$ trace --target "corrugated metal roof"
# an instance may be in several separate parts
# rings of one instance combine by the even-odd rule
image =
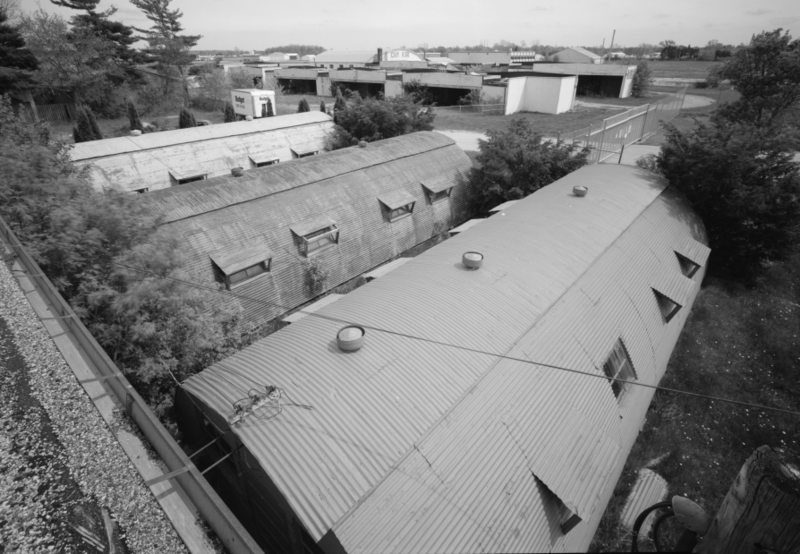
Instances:
[[[467,221],[461,225],[457,227],[450,230],[449,233],[452,236],[462,233],[467,230],[481,223],[487,219],[484,218],[478,218],[472,219]]]
[[[490,213],[496,213],[502,211],[518,202],[518,200],[512,200],[505,202],[489,210]]]
[[[147,188],[151,191],[171,187],[170,173],[180,175],[200,169],[210,177],[228,175],[233,167],[251,168],[251,157],[289,161],[293,159],[292,148],[303,150],[323,150],[329,133],[333,128],[332,118],[318,110],[304,113],[186,129],[145,134],[138,137],[122,137],[78,144],[71,154],[75,165],[91,167],[90,176],[96,188],[116,188],[127,192]]]
[[[309,316],[187,380],[184,386],[217,413],[227,417],[238,390],[256,383],[283,386],[296,402],[315,406],[313,411],[288,408],[267,422],[252,418],[232,430],[260,463],[314,540],[332,532],[347,552],[454,552],[565,551],[586,549],[646,412],[653,390],[631,387],[619,405],[607,381],[526,364],[521,359],[569,367],[603,376],[602,364],[616,341],[622,337],[641,382],[658,383],[691,304],[665,324],[650,287],[657,273],[681,271],[672,249],[687,236],[705,241],[702,225],[682,199],[664,188],[663,180],[636,168],[614,165],[585,167],[508,208],[505,217],[489,218],[470,232],[449,239],[317,313],[323,316],[364,326],[367,330],[365,345],[356,354],[344,354],[332,345],[341,322]],[[465,271],[459,261],[466,250],[482,251],[486,259],[480,271]],[[584,520],[565,537],[558,528],[563,505]],[[571,192],[574,185],[589,185],[592,194],[578,199]],[[509,359],[477,354],[475,349],[505,355]],[[705,269],[694,277],[696,295]]]
[[[453,140],[439,133],[431,132],[422,132],[372,143],[367,148],[353,147],[339,150],[289,163],[269,166],[245,173],[242,177],[220,177],[200,183],[194,183],[177,188],[163,189],[152,192],[143,199],[154,206],[167,222],[178,220],[227,207],[298,187],[321,182],[330,179],[437,149],[455,145]],[[435,183],[428,188],[436,190],[452,187],[454,182],[449,174],[443,173],[431,179]]]
[[[667,496],[668,486],[665,479],[650,469],[644,468],[638,472],[636,481],[631,491],[620,515],[620,523],[631,530],[641,512],[653,505],[664,500]],[[657,514],[653,514],[640,530],[640,536],[646,536],[650,526]]]
[[[707,246],[687,236],[686,242],[676,247],[676,251],[698,265],[704,266],[705,265],[710,254],[710,248]]]
[[[693,280],[684,276],[681,272],[665,272],[654,276],[652,283],[652,287],[659,292],[680,306],[685,306],[687,301],[691,298],[695,285]]]
[[[285,323],[295,323],[326,306],[338,300],[345,295],[332,293],[315,302],[303,307],[302,309],[287,316],[281,320]]]
[[[409,262],[413,258],[398,258],[379,267],[374,270],[364,274],[364,278],[368,281],[376,279],[383,276]]]

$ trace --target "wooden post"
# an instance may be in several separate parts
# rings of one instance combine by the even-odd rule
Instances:
[[[712,554],[724,552],[728,554],[750,554],[772,552],[778,554],[792,554],[800,551],[800,467],[798,458],[763,445],[747,460],[731,487],[699,548],[700,554]]]

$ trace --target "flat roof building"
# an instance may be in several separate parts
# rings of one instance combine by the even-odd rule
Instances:
[[[661,178],[637,168],[613,164],[584,167],[503,210],[504,216],[494,216],[423,253],[389,273],[185,381],[180,404],[186,415],[185,431],[201,445],[220,435],[231,481],[227,485],[255,539],[275,550],[335,553],[414,552],[573,552],[587,549],[640,428],[654,391],[636,384],[658,385],[702,281],[709,252],[704,226],[681,195]],[[347,354],[336,346],[345,325],[361,325],[363,346]],[[460,261],[469,250],[483,254],[483,266],[468,271]],[[576,185],[589,186],[585,198],[572,194]]]
[[[581,47],[570,47],[556,53],[552,56],[560,63],[581,63],[600,64],[604,61],[601,56]]]

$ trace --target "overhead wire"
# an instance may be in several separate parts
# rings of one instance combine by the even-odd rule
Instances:
[[[356,324],[367,330],[386,334],[477,354],[580,375],[637,386],[670,393],[694,397],[708,400],[734,404],[751,408],[780,412],[800,417],[800,411],[764,405],[722,397],[697,393],[689,391],[607,376],[602,374],[510,356],[461,345],[454,344],[443,341],[364,324],[360,322],[353,322],[313,312],[297,310],[305,315],[345,325],[352,325]],[[111,264],[172,281],[178,282],[192,287],[271,306],[287,311],[292,309],[280,304],[246,296],[232,291],[222,290],[182,279],[166,276],[162,276],[148,270],[131,266],[117,262],[110,262]]]

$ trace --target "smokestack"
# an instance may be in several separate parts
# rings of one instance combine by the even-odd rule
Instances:
[[[383,50],[382,48],[378,48],[377,51],[378,63],[382,62],[383,60]]]

